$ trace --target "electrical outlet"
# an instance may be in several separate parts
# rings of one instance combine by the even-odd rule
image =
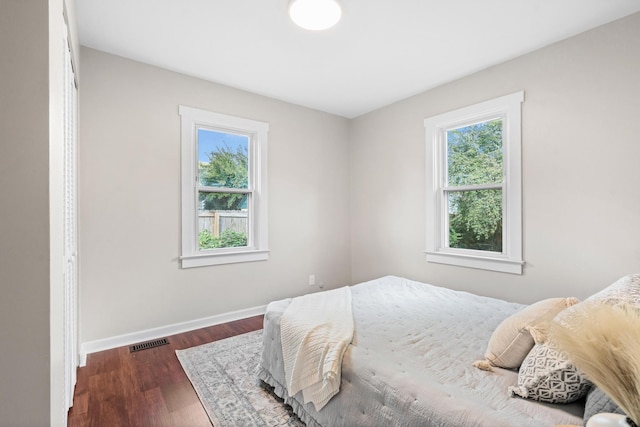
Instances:
[[[308,282],[309,286],[315,286],[315,275],[311,274],[310,276],[309,274],[309,278]]]

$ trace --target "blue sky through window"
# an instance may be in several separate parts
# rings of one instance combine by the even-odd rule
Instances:
[[[199,162],[209,163],[209,153],[214,152],[223,147],[228,147],[232,152],[236,151],[238,147],[243,147],[247,152],[249,139],[247,136],[227,133],[204,129],[198,129],[198,158]]]

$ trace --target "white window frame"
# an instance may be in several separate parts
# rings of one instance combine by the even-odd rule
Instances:
[[[524,262],[522,258],[522,212],[521,105],[524,100],[524,91],[515,93],[428,118],[424,120],[426,131],[426,164],[431,173],[427,173],[426,261],[431,262],[516,274],[521,274]],[[448,214],[446,178],[446,132],[450,130],[485,121],[500,118],[503,122],[503,181],[497,188],[502,188],[503,200],[503,240],[502,253],[455,248],[450,248],[448,242],[449,234]]]
[[[267,260],[269,256],[268,241],[267,155],[269,123],[212,112],[180,105],[178,110],[181,117],[181,147],[182,217],[182,240],[181,267],[186,268],[235,263]],[[249,137],[249,177],[248,189],[250,194],[249,201],[249,229],[247,246],[216,249],[200,250],[198,243],[198,160],[197,134],[200,128],[223,132],[236,133]]]

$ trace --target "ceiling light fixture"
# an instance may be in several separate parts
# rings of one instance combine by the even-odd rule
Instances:
[[[338,0],[291,0],[289,7],[289,14],[294,23],[302,28],[309,30],[324,30],[333,27],[340,19],[342,15],[342,10]]]

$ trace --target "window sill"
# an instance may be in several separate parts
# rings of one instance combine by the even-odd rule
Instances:
[[[245,251],[219,253],[209,253],[184,256],[181,257],[181,268],[190,268],[217,265],[248,262],[263,261],[268,260],[269,256],[269,250],[251,250]]]
[[[452,265],[500,272],[515,274],[521,275],[524,261],[504,258],[495,258],[475,255],[455,253],[425,251],[426,255],[426,260],[429,262]]]

